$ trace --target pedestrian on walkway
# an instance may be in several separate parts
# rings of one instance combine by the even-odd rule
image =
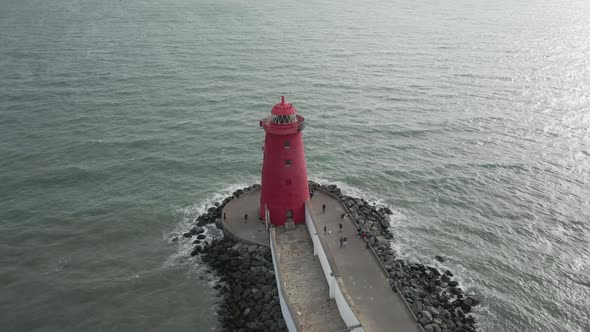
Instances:
[[[322,213],[325,213],[326,209],[326,205],[324,203],[322,206]]]
[[[341,223],[339,223],[339,232],[341,233],[343,228],[343,224]]]
[[[248,219],[248,214],[245,214],[244,217],[244,223],[247,223]]]
[[[328,234],[327,233],[327,228],[328,227],[324,226],[324,235]]]
[[[226,214],[224,211],[223,215],[223,219],[226,220]]]
[[[340,242],[340,248],[344,247],[343,246],[343,244],[344,240],[342,236],[341,236],[339,240]]]
[[[344,218],[346,214],[347,213],[342,213],[341,215],[341,219],[345,219]]]

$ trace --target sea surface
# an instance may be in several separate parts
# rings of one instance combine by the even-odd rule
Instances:
[[[204,331],[217,329],[213,278],[190,255],[190,241],[170,242],[205,208],[237,188],[259,182],[264,134],[257,124],[283,95],[306,117],[305,142],[310,179],[341,185],[346,194],[361,196],[393,209],[394,248],[405,258],[453,270],[467,290],[484,300],[476,312],[480,331],[589,332],[590,322],[590,0],[364,0],[250,0],[0,0],[0,331]],[[433,261],[436,254],[448,258],[444,264]]]

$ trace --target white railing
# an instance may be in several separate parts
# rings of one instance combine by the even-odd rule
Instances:
[[[360,332],[364,332],[364,331],[345,297],[342,292],[339,283],[340,278],[334,271],[331,265],[328,257],[319,237],[311,214],[309,210],[309,199],[305,206],[305,216],[306,224],[314,245],[314,255],[318,256],[321,265],[329,287],[329,296],[335,300],[341,316],[350,331]]]
[[[334,278],[335,282],[334,293],[334,297],[339,311],[343,320],[348,327],[353,331],[359,332],[364,331],[354,313],[345,298],[341,291],[341,289],[338,284],[338,281],[339,277]]]

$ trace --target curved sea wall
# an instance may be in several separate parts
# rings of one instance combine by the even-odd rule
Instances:
[[[193,227],[183,234],[183,241],[193,241],[194,246],[191,252],[191,256],[197,256],[203,263],[208,264],[219,278],[218,282],[214,287],[217,291],[221,301],[216,310],[222,331],[287,331],[286,323],[282,316],[271,252],[269,247],[244,242],[231,235],[217,239],[208,237],[205,228],[210,227],[216,227],[222,231],[221,215],[223,209],[228,202],[260,186],[256,184],[245,188],[237,190],[230,196],[221,201],[217,202],[204,213],[195,219]],[[172,241],[179,241],[175,237]]]
[[[210,265],[220,279],[215,288],[222,299],[217,312],[222,329],[229,331],[286,331],[287,327],[282,315],[270,248],[241,241],[234,237],[225,237],[221,239],[210,239],[205,234],[204,228],[214,225],[221,230],[221,211],[228,202],[251,190],[258,188],[258,184],[236,191],[229,197],[209,208],[208,212],[196,218],[194,226],[183,235],[185,241],[192,241],[192,237],[197,236],[190,256],[199,256],[203,262]],[[440,271],[434,267],[415,262],[410,262],[397,256],[389,243],[394,238],[389,222],[389,216],[393,212],[386,207],[376,207],[363,199],[344,195],[336,185],[322,185],[309,181],[310,191],[321,190],[334,195],[346,206],[349,217],[367,232],[368,247],[378,258],[384,271],[388,275],[392,290],[400,293],[426,332],[476,332],[475,318],[470,313],[471,309],[480,303],[475,296],[466,296],[450,270]],[[443,260],[441,256],[436,256],[437,260]]]

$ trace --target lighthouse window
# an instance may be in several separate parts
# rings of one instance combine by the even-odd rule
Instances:
[[[290,148],[290,141],[286,140],[288,141],[284,141],[284,147],[286,148]]]
[[[287,166],[291,166],[291,160],[285,160],[285,165]]]
[[[295,113],[290,115],[273,115],[272,118],[272,122],[274,123],[281,124],[285,124],[297,121]]]
[[[288,218],[292,218],[293,216],[293,210],[287,210],[286,213],[286,217]]]

